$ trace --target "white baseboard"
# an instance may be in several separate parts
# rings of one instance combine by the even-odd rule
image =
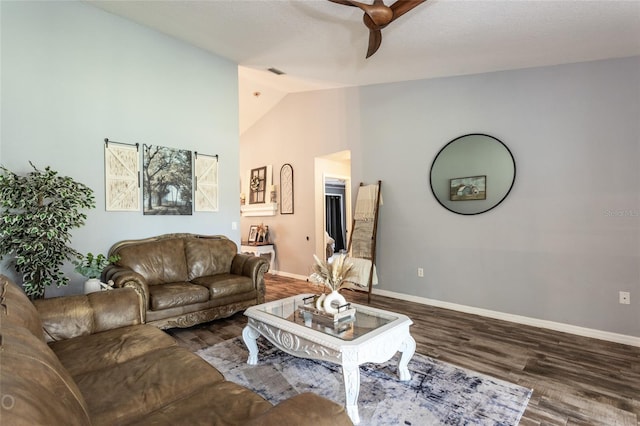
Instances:
[[[378,290],[374,288],[372,293],[383,296],[438,307],[452,310],[516,323],[568,333],[585,337],[593,338],[633,346],[640,347],[640,337],[626,335],[550,321],[533,318],[462,305],[410,295],[383,290]]]
[[[378,295],[452,310],[511,322],[535,327],[553,330],[581,336],[638,347],[640,347],[640,337],[626,335],[562,323],[511,314],[480,308],[457,304],[384,290],[373,288],[372,293]],[[304,281],[308,281],[308,276],[279,271],[273,271],[273,274],[300,280]]]

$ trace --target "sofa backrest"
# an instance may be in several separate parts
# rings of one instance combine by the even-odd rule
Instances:
[[[32,317],[35,309],[25,294],[12,282],[7,277],[0,275],[0,390],[1,394],[0,417],[2,424],[15,425],[54,424],[77,425],[90,425],[90,420],[87,406],[76,384],[50,348],[43,340],[42,329],[35,331]]]
[[[213,236],[211,237],[198,237],[185,239],[185,253],[188,271],[188,279],[191,280],[195,278],[220,274],[230,272],[233,259],[237,252],[237,246],[234,242],[223,236]]]
[[[144,277],[148,285],[154,285],[173,282],[188,281],[198,277],[215,275],[230,272],[233,259],[238,252],[237,245],[225,236],[219,235],[210,236],[186,233],[167,234],[139,240],[129,240],[119,242],[113,245],[109,251],[109,255],[121,255],[117,265],[131,269]]]
[[[184,239],[179,237],[155,240],[149,239],[138,242],[133,241],[122,244],[110,254],[117,254],[121,256],[118,265],[124,266],[129,268],[143,276],[146,280],[148,285],[154,285],[173,282],[188,281],[187,265],[185,255]]]
[[[47,343],[60,340],[64,340],[122,327],[141,324],[143,322],[137,293],[131,288],[118,288],[111,291],[101,291],[83,295],[56,297],[47,299],[35,300],[34,303],[40,316],[45,335],[45,339]]]
[[[44,342],[45,338],[40,317],[37,310],[33,304],[22,290],[6,276],[0,274],[0,315],[1,325],[6,325],[11,324],[19,327],[23,327],[30,331],[35,337]]]

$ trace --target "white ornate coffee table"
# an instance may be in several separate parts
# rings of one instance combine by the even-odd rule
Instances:
[[[407,365],[414,353],[416,345],[408,330],[412,322],[407,316],[362,305],[351,304],[356,310],[355,320],[334,323],[305,313],[304,318],[298,309],[304,298],[311,295],[305,294],[259,305],[248,308],[244,313],[248,318],[248,324],[243,331],[243,339],[249,351],[248,364],[255,365],[258,361],[258,348],[256,340],[261,334],[278,348],[294,356],[332,362],[342,366],[346,399],[346,410],[354,424],[360,423],[357,403],[360,385],[359,365],[369,362],[382,363],[392,358],[398,351],[402,352],[398,366],[398,376],[401,381],[410,380],[410,375]]]

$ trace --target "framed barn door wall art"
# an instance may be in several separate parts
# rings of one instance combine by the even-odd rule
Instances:
[[[124,144],[110,141],[106,138],[104,150],[105,158],[105,209],[108,211],[140,211],[140,184],[139,175],[140,169],[138,144]]]

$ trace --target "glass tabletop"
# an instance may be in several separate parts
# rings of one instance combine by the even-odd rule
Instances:
[[[398,317],[372,310],[366,308],[358,305],[354,306],[356,311],[354,317],[342,319],[336,322],[328,318],[313,314],[307,311],[300,310],[299,307],[304,305],[303,296],[299,296],[269,303],[255,308],[264,312],[323,333],[346,341],[354,340],[366,334],[398,319]]]

